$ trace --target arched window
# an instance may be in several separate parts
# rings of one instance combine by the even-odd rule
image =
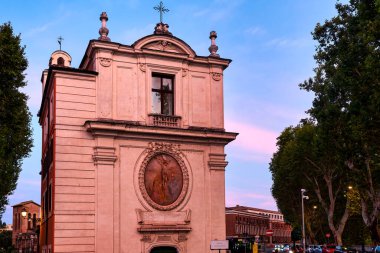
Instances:
[[[31,213],[28,213],[28,221],[27,219],[28,226],[28,230],[34,229],[32,227],[32,217]]]
[[[57,61],[57,65],[60,66],[64,66],[65,61],[64,60],[62,57],[59,57]]]
[[[36,214],[35,212],[33,215],[33,228],[36,228],[36,223],[37,219]]]

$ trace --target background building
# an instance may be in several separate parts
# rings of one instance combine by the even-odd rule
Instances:
[[[261,242],[267,242],[268,244],[289,243],[291,242],[291,231],[292,229],[290,225],[284,221],[283,216],[280,212],[236,205],[235,207],[226,207],[226,231],[227,237],[231,242],[231,248],[241,249],[242,250],[246,248],[251,249],[251,244],[254,242],[255,236],[259,236]],[[266,233],[269,229],[273,231],[273,236],[271,237],[267,236]]]
[[[108,18],[105,12],[100,15],[101,24],[99,39],[90,41],[79,68],[71,67],[71,56],[60,49],[52,54],[49,66],[42,74],[43,96],[39,115],[43,133],[42,158],[42,204],[43,216],[41,232],[42,253],[61,252],[138,252],[145,253],[164,252],[169,253],[210,252],[210,240],[225,240],[225,169],[226,165],[224,147],[238,135],[224,130],[223,93],[223,72],[232,61],[218,56],[215,42],[216,32],[210,32],[211,43],[209,56],[198,56],[190,46],[169,32],[169,26],[161,22],[156,25],[153,33],[138,40],[129,46],[110,41],[106,24]]]
[[[12,243],[17,250],[17,252],[38,252],[39,235],[40,209],[40,205],[31,200],[22,202],[13,206],[13,224],[12,239]]]

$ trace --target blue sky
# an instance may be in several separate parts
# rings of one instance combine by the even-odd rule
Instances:
[[[230,206],[238,204],[273,210],[277,208],[270,191],[272,183],[271,175],[268,169],[271,156],[276,149],[276,138],[285,127],[297,124],[311,105],[312,95],[300,90],[297,85],[313,75],[315,43],[312,39],[311,33],[317,22],[322,22],[336,15],[334,0],[195,0],[189,1],[167,0],[163,3],[170,11],[164,15],[164,22],[169,24],[171,33],[189,44],[199,56],[207,56],[210,43],[209,32],[215,30],[218,34],[217,43],[221,57],[234,60],[224,74],[225,110],[225,130],[240,133],[236,141],[227,147],[226,152],[229,164],[226,170],[226,205]],[[159,15],[153,8],[160,0],[89,0],[85,1],[49,0],[13,0],[2,2],[0,23],[11,21],[16,34],[21,34],[22,44],[26,46],[26,55],[30,64],[25,74],[29,85],[23,90],[30,96],[28,103],[33,117],[34,147],[30,157],[24,160],[23,168],[17,187],[10,199],[10,203],[3,217],[4,222],[11,223],[12,205],[30,199],[40,203],[40,178],[41,132],[37,116],[42,92],[40,80],[41,72],[47,67],[51,53],[59,48],[57,39],[61,35],[64,39],[62,48],[72,56],[72,67],[78,67],[89,40],[98,38],[100,25],[99,16],[102,11],[106,11],[109,18],[107,25],[110,31],[109,36],[112,41],[130,45],[139,38],[152,33],[155,25],[159,20]]]

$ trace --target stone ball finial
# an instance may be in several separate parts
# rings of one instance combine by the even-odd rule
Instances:
[[[217,55],[218,47],[215,42],[215,40],[217,37],[217,33],[215,31],[211,31],[210,34],[209,38],[211,39],[211,44],[209,48],[210,55],[208,56],[215,57],[220,57],[218,53]]]
[[[209,38],[212,39],[212,38],[216,39],[217,37],[217,33],[215,31],[211,31],[210,34]]]
[[[109,30],[106,26],[106,22],[108,21],[108,17],[106,12],[102,12],[100,16],[100,21],[102,22],[102,26],[99,30],[100,37],[97,39],[105,41],[110,41],[110,38],[108,36]]]
[[[100,20],[101,22],[104,18],[105,21],[108,21],[108,17],[106,12],[102,12],[100,16]]]
[[[161,23],[157,23],[154,31],[154,34],[163,34],[172,35],[171,31],[170,33],[169,30],[169,25],[167,24]]]

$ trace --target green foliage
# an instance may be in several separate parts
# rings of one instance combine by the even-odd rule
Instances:
[[[313,122],[305,120],[296,127],[289,127],[284,130],[278,138],[277,144],[278,150],[273,156],[270,166],[273,180],[272,194],[285,218],[290,221],[293,225],[301,224],[301,194],[300,189],[304,188],[309,199],[305,201],[305,223],[310,235],[314,233],[313,237],[322,235],[326,231],[333,230],[337,234],[342,233],[337,230],[344,228],[346,216],[346,199],[343,191],[347,182],[340,155],[332,148],[331,141]],[[319,206],[318,210],[314,210],[314,206]]]
[[[318,128],[330,138],[334,140],[331,144],[340,156],[345,165],[346,172],[351,181],[350,183],[358,189],[361,201],[363,219],[368,226],[375,226],[380,207],[380,176],[380,74],[380,5],[378,0],[351,0],[349,4],[336,4],[338,15],[322,25],[318,24],[315,29],[313,35],[318,44],[317,51],[315,57],[318,65],[315,70],[315,77],[301,84],[301,88],[315,93],[313,105],[309,112],[311,116],[318,124]],[[373,240],[379,241],[379,234],[374,229]]]
[[[336,237],[341,234],[349,215],[362,215],[364,222],[370,231],[374,242],[380,242],[377,226],[380,206],[380,117],[380,0],[350,0],[349,4],[336,3],[337,15],[323,24],[317,24],[312,36],[318,43],[315,56],[316,63],[315,76],[301,84],[300,87],[315,94],[313,105],[309,111],[310,119],[304,121],[298,126],[285,129],[278,139],[278,151],[274,154],[270,168],[273,176],[273,183],[272,193],[285,217],[295,221],[298,217],[288,205],[297,205],[295,201],[299,196],[293,188],[313,189],[316,197],[327,214],[329,227]],[[286,202],[285,189],[292,191],[289,203]],[[290,181],[281,182],[280,177],[291,174]],[[347,185],[354,185],[354,190],[347,192]]]
[[[362,218],[359,214],[355,214],[349,219],[347,223],[347,227],[344,232],[343,236],[345,240],[345,244],[348,245],[360,245],[370,240],[370,234],[368,229],[363,222]]]
[[[25,57],[24,47],[20,46],[21,39],[19,35],[15,37],[10,23],[6,23],[0,26],[0,169],[0,218],[5,209],[5,206],[8,202],[8,197],[16,187],[19,174],[21,170],[22,159],[28,156],[32,146],[31,127],[30,128],[31,115],[26,104],[27,100],[27,96],[19,90],[26,85],[24,72],[27,67],[27,61]]]
[[[291,238],[292,242],[294,242],[298,241],[302,239],[302,233],[301,228],[297,226],[296,228],[295,226],[291,232]]]
[[[3,231],[1,232],[0,233],[0,253],[11,253],[13,249],[12,244],[12,231]]]

